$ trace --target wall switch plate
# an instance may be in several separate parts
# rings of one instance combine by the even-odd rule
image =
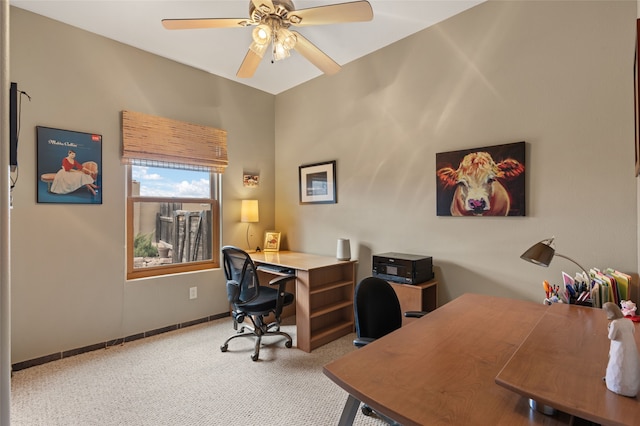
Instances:
[[[197,287],[191,287],[189,290],[189,298],[192,299],[196,299],[197,297]]]

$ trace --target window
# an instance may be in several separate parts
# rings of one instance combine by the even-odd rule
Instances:
[[[122,120],[123,140],[123,161],[127,166],[127,200],[126,207],[127,229],[127,279],[132,279],[219,267],[220,251],[220,208],[221,176],[227,164],[226,141],[226,131],[123,110]]]
[[[212,172],[134,165],[129,165],[128,170],[127,225],[127,279],[137,278],[218,267],[219,227],[219,199],[220,175]]]

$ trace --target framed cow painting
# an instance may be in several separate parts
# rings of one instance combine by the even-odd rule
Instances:
[[[440,153],[436,153],[437,216],[525,216],[525,172],[526,168],[525,155],[525,142],[513,143]]]

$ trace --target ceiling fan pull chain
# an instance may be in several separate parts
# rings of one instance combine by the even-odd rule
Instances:
[[[277,60],[276,57],[276,46],[278,39],[278,35],[276,25],[276,21],[272,19],[271,23],[272,35],[272,41],[271,39],[272,45],[272,52],[271,50],[272,56],[271,62],[272,64]]]

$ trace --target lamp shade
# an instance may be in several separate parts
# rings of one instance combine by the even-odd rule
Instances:
[[[252,51],[261,58],[263,58],[265,53],[267,50],[269,46],[268,44],[261,44],[255,42],[255,41],[250,44],[250,50]]]
[[[259,215],[258,200],[242,200],[241,209],[241,222],[259,222]]]
[[[272,31],[266,24],[259,25],[253,30],[252,35],[254,42],[261,45],[267,45],[271,40]]]
[[[297,38],[294,33],[289,30],[285,28],[280,28],[277,33],[277,39],[279,43],[281,43],[286,50],[290,50],[294,48],[297,42]]]
[[[555,254],[555,249],[551,246],[553,239],[549,240],[544,240],[535,244],[527,250],[521,255],[521,259],[525,260],[540,266],[548,267]]]

